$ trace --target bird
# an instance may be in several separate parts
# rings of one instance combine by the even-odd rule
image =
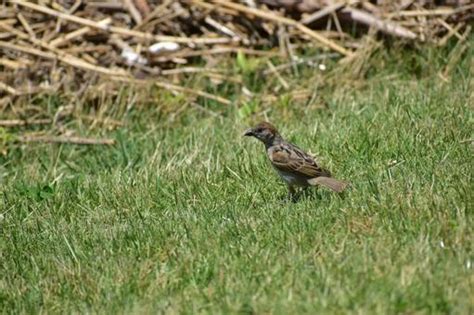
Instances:
[[[332,177],[331,172],[323,168],[316,162],[314,158],[295,145],[285,141],[276,128],[270,122],[261,122],[254,127],[246,130],[243,135],[249,137],[254,137],[259,140],[265,145],[266,153],[273,167],[281,178],[288,186],[288,198],[294,200],[296,193],[296,187],[305,187],[321,185],[339,193],[345,190],[349,183]]]

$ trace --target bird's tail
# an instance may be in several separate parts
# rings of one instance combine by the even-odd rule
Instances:
[[[333,178],[321,176],[307,180],[309,184],[314,186],[317,185],[321,185],[325,187],[329,188],[334,191],[339,193],[343,191],[348,185],[349,183],[347,182],[338,180]]]

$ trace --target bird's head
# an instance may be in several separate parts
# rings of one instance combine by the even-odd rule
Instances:
[[[261,122],[254,127],[249,129],[245,131],[244,136],[252,136],[258,139],[264,143],[268,145],[270,145],[277,139],[281,139],[281,138],[276,128],[271,124],[267,122]]]

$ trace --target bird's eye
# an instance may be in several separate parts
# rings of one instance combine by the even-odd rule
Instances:
[[[256,132],[261,133],[263,130],[263,128],[257,128]]]

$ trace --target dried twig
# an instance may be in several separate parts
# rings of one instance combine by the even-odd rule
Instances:
[[[27,143],[32,142],[55,143],[67,144],[88,145],[115,145],[115,139],[106,139],[84,138],[80,137],[60,136],[26,136],[21,136],[17,137],[17,141]]]
[[[346,5],[346,1],[342,1],[342,2],[332,4],[325,7],[320,10],[316,11],[313,13],[303,18],[300,22],[304,24],[309,24],[326,16],[340,9]]]
[[[222,44],[230,42],[231,40],[227,38],[208,38],[204,37],[198,38],[180,37],[174,36],[156,35],[127,29],[120,27],[104,25],[98,22],[61,12],[42,6],[32,3],[19,0],[10,0],[10,2],[16,4],[53,16],[76,23],[101,30],[126,36],[130,36],[145,40],[153,41],[166,41],[180,43],[205,44]]]
[[[293,19],[288,18],[279,16],[269,12],[254,8],[250,8],[243,5],[222,0],[214,0],[216,3],[226,7],[231,8],[244,13],[252,15],[271,21],[281,23],[287,25],[296,27],[297,29],[321,43],[325,46],[346,56],[350,56],[353,54],[341,46],[310,29],[301,23]]]
[[[65,63],[78,68],[92,71],[97,72],[103,74],[117,76],[131,76],[126,70],[122,69],[108,69],[100,66],[96,66],[75,56],[69,54],[52,46],[45,42],[38,39],[29,37],[25,34],[6,25],[0,22],[0,27],[8,30],[16,34],[21,37],[29,40],[38,45],[51,51],[53,53],[45,53],[41,51],[28,47],[5,43],[0,42],[0,47],[8,48],[25,52],[33,54],[50,59],[57,59]]]
[[[460,40],[458,42],[455,47],[451,52],[446,65],[442,73],[444,77],[448,77],[450,72],[451,72],[463,54],[468,48],[468,45],[465,45],[464,43],[468,37],[471,31],[472,27],[469,25],[466,29]]]
[[[289,88],[289,87],[288,83],[287,83],[276,69],[274,65],[272,64],[270,60],[269,61],[268,59],[267,64],[270,70],[277,78],[281,84],[284,88],[284,89],[288,90]]]
[[[453,28],[451,26],[441,19],[437,19],[438,22],[444,27],[448,30],[448,33],[442,38],[438,41],[438,45],[440,46],[444,46],[452,36],[456,36],[458,39],[462,39],[462,35],[458,32],[464,25],[464,23],[460,23]]]
[[[9,93],[10,94],[14,95],[18,95],[19,93],[16,89],[0,81],[0,90],[3,90]]]
[[[41,125],[50,124],[53,122],[49,119],[44,119],[26,120],[22,120],[15,119],[11,120],[0,120],[0,127],[14,127],[32,125]]]
[[[463,6],[456,8],[442,8],[430,10],[413,10],[403,11],[391,12],[386,14],[388,18],[399,17],[408,17],[431,16],[445,16],[457,14],[474,9],[474,4],[468,4],[470,5]]]
[[[124,5],[128,10],[130,13],[130,14],[137,24],[143,23],[142,22],[142,18],[141,14],[136,7],[133,1],[131,0],[122,0],[124,4]]]
[[[33,63],[28,60],[23,59],[21,60],[12,60],[5,58],[0,58],[0,65],[15,70],[23,69],[31,65]]]
[[[80,28],[65,35],[62,35],[55,39],[50,42],[50,46],[55,47],[62,45],[73,39],[81,36],[86,34],[91,31],[91,27],[87,26]],[[109,17],[98,22],[100,24],[105,26],[111,23],[111,19]]]
[[[346,8],[342,11],[349,13],[354,21],[374,27],[379,30],[386,33],[400,37],[411,39],[417,38],[416,34],[392,21],[384,20],[380,19],[369,13],[361,10],[350,8]]]

